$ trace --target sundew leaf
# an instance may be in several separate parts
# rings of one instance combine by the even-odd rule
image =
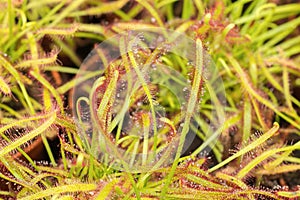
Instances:
[[[247,74],[244,71],[237,60],[232,57],[233,56],[228,55],[227,57],[229,61],[232,65],[233,67],[236,71],[244,87],[249,94],[251,99],[253,97],[258,101],[272,110],[278,115],[291,124],[297,128],[300,129],[300,125],[295,121],[286,115],[281,112],[281,111],[277,109],[275,105],[271,103],[271,102],[260,95],[252,85],[252,84],[249,80],[249,78]]]
[[[27,200],[42,199],[49,196],[58,195],[63,193],[74,192],[85,192],[95,190],[97,186],[96,184],[89,184],[79,183],[75,183],[73,184],[60,186],[54,187],[44,190],[42,190],[33,194],[29,195],[25,197],[18,198],[21,200]]]
[[[14,176],[14,178],[12,178],[1,173],[0,174],[0,178],[2,179],[10,182],[13,183],[29,188],[33,190],[33,187],[26,182],[22,180],[21,176],[20,179],[15,179],[18,177],[19,171],[18,174],[13,174]],[[13,170],[12,172],[18,173],[17,172]],[[2,158],[1,163],[3,160]]]
[[[11,91],[10,87],[7,83],[3,78],[3,77],[0,76],[0,93],[3,93],[5,95],[11,95]]]
[[[286,40],[280,43],[275,46],[273,47],[275,48],[270,48],[266,49],[266,54],[269,55],[276,55],[276,57],[278,53],[278,49],[281,49],[285,56],[290,57],[295,54],[288,55],[287,52],[287,51],[293,47],[295,47],[299,46],[300,36],[295,36],[297,37],[294,37],[288,40]]]
[[[256,37],[253,41],[253,42],[257,42],[266,41],[266,40],[271,38],[275,36],[275,35],[287,30],[292,31],[294,27],[295,27],[299,26],[300,22],[300,18],[295,18],[297,19],[292,20],[277,27],[266,32],[265,32],[258,37]]]
[[[198,177],[194,175],[190,174],[186,174],[185,177],[188,180],[193,182],[194,183],[201,185],[201,187],[208,188],[206,189],[210,188],[215,190],[219,190],[229,188],[225,186],[214,182],[213,181],[204,179],[205,178]]]
[[[127,22],[120,22],[113,24],[112,29],[112,30],[118,32],[118,33],[128,30],[134,30],[145,29],[149,29],[153,28],[155,30],[157,27],[157,25],[154,25],[149,23],[145,23],[129,22],[131,23]]]
[[[274,16],[272,20],[273,21],[283,18],[286,18],[294,15],[299,14],[300,6],[299,4],[285,4],[287,5],[282,5],[274,7]],[[237,24],[241,24],[248,23],[252,21],[258,21],[258,19],[265,17],[270,12],[267,10],[259,10],[262,12],[252,12],[251,14],[242,16],[234,21]],[[250,5],[249,8],[251,7]],[[253,3],[252,5],[254,5]]]
[[[37,128],[28,133],[21,137],[17,140],[14,141],[8,145],[4,147],[0,150],[0,157],[3,156],[8,153],[15,149],[21,145],[32,139],[41,134],[53,124],[56,118],[56,114],[57,113],[53,112],[47,121],[46,121],[41,125]],[[1,130],[0,132],[1,134]]]
[[[230,162],[235,159],[256,148],[267,140],[271,137],[277,132],[279,128],[279,125],[276,121],[273,126],[270,130],[254,141],[248,145],[243,148],[235,154],[226,159],[217,165],[209,169],[208,172],[212,172],[222,167]]]
[[[174,188],[174,191],[170,190],[169,194],[166,195],[166,198],[169,199],[176,199],[180,200],[187,199],[201,200],[210,199],[220,200],[224,198],[227,194],[228,196],[228,192],[218,191],[203,191],[195,190],[191,191],[188,193],[179,192],[179,190]]]
[[[112,100],[113,98],[114,100],[113,95],[114,95],[116,91],[115,90],[117,86],[117,82],[119,77],[119,73],[118,70],[115,70],[107,87],[102,99],[98,108],[97,109],[97,115],[99,120],[104,118],[107,114],[107,110],[109,106],[108,106]],[[96,94],[97,92],[92,90],[93,94]],[[90,100],[92,100],[91,97]],[[100,82],[100,84],[99,87],[101,84]]]
[[[39,30],[38,33],[38,34],[47,35],[45,34],[51,35],[68,36],[73,35],[78,31],[79,27],[79,25],[75,24],[71,24],[73,25],[67,28],[62,28],[58,27],[52,28],[44,28]],[[41,60],[44,61],[49,61],[45,59],[46,60]],[[49,60],[50,62],[51,64],[51,60]]]
[[[224,180],[225,180],[230,183],[236,185],[242,189],[246,189],[249,187],[246,184],[239,179],[235,177],[231,176],[228,175],[220,172],[217,172],[216,175],[216,177],[221,179]]]
[[[134,57],[133,52],[129,51],[128,53],[129,59],[133,66],[133,68],[135,71],[146,95],[150,105],[151,115],[152,119],[157,119],[156,118],[156,116],[154,107],[153,98],[151,94],[150,90],[143,76],[143,74],[140,70],[138,65]],[[156,120],[154,120],[153,123],[154,135],[154,139],[153,150],[155,153],[157,146],[157,124]]]
[[[50,66],[46,66],[42,68],[46,71],[55,71],[63,73],[76,74],[78,73],[78,69],[77,69],[70,67],[65,66],[53,65],[48,65]]]
[[[272,170],[264,169],[259,170],[255,173],[262,175],[271,175],[284,173],[300,170],[300,165],[298,164],[284,164],[275,168],[270,169]]]
[[[13,66],[17,69],[24,68],[29,68],[33,65],[45,65],[54,64],[56,62],[57,58],[58,52],[54,53],[50,53],[52,54],[48,56],[43,58],[35,58],[37,59],[33,58],[28,60],[25,60],[19,63],[15,66]]]
[[[33,114],[35,113],[35,111],[31,101],[24,84],[17,70],[0,54],[0,65],[4,67],[15,79],[20,87],[21,90],[27,104],[32,115]]]
[[[112,180],[103,187],[100,192],[95,199],[98,200],[106,200],[111,192],[112,192],[115,186],[118,182],[120,180],[116,179],[113,179],[115,180]]]
[[[144,165],[146,164],[148,148],[149,148],[148,139],[149,135],[150,119],[149,115],[145,114],[142,114],[143,128],[144,136],[143,151],[142,160],[143,158],[142,163]]]
[[[289,149],[291,150],[287,150],[285,151],[278,157],[273,161],[268,163],[265,166],[264,165],[265,169],[270,170],[273,168],[274,168],[281,164],[284,160],[286,158],[292,153],[294,149]],[[300,141],[299,141],[292,146],[297,147],[298,147],[299,150],[300,146]]]
[[[190,120],[191,120],[195,107],[199,100],[198,98],[199,98],[200,93],[203,86],[203,72],[204,68],[203,51],[202,41],[198,37],[196,40],[196,66],[194,74],[194,78],[192,82],[191,96],[189,97],[187,110],[186,112],[182,130],[181,132],[180,139],[176,154],[175,159],[173,163],[165,185],[162,190],[161,197],[162,198],[164,197],[167,191],[169,185],[173,176],[174,176],[177,165],[179,161],[180,155],[184,145],[184,141],[189,129]]]
[[[51,108],[53,108],[53,102],[52,104],[51,94],[48,89],[44,88],[43,89],[43,98],[44,108],[46,109],[43,109],[47,112],[51,112]]]
[[[286,191],[281,191],[277,192],[277,194],[283,197],[292,198],[299,198],[300,194],[300,190],[296,190],[298,191],[290,191],[292,192]]]
[[[299,149],[300,146],[299,145],[297,146],[289,146],[277,149],[273,149],[266,151],[254,159],[250,162],[244,167],[239,171],[236,177],[241,179],[242,178],[246,176],[250,171],[260,163],[269,157],[273,156],[273,155],[282,151],[290,151],[294,150]]]
[[[24,126],[25,123],[29,123],[30,121],[34,121],[48,118],[49,117],[53,114],[51,113],[47,113],[43,115],[39,115],[26,118],[18,120],[13,121],[10,123],[4,126],[0,127],[0,134],[3,138],[3,133],[7,130],[15,126],[22,126],[20,127]]]
[[[266,198],[278,199],[281,199],[271,192],[251,188],[239,189],[230,188],[232,187],[228,186],[227,185],[227,189],[219,190],[211,190],[201,189],[201,190],[194,188],[183,188],[183,187],[179,189],[175,187],[176,188],[169,188],[168,193],[165,198],[178,199],[196,199],[203,200],[208,199],[221,200],[228,199],[226,200],[239,199],[249,199],[254,200],[255,198],[253,197],[262,196]]]
[[[249,138],[251,133],[251,125],[252,121],[251,108],[251,104],[249,100],[249,97],[247,96],[246,95],[245,99],[243,111],[243,134],[242,141],[248,141]]]

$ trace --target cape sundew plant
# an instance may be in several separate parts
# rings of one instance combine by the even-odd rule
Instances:
[[[222,96],[222,82],[215,75],[210,59],[203,49],[200,38],[194,40],[178,32],[172,32],[165,29],[152,28],[126,32],[113,37],[97,46],[84,62],[76,79],[78,83],[74,91],[75,116],[77,116],[78,132],[81,132],[83,139],[89,147],[91,152],[96,158],[100,153],[100,159],[111,160],[115,168],[120,168],[127,171],[151,171],[169,164],[174,160],[178,160],[180,155],[184,154],[193,141],[195,132],[192,136],[192,128],[196,133],[202,124],[208,131],[206,136],[199,133],[200,136],[209,138],[210,142],[216,140],[216,135],[209,135],[212,131],[208,122],[204,122],[203,118],[211,119],[214,127],[218,127],[224,118],[221,114],[217,119],[216,114],[205,107],[201,109],[199,107],[206,104],[212,105],[219,100],[216,96]],[[210,98],[211,94],[204,94],[205,84],[215,98]],[[222,111],[220,106],[218,114]],[[203,115],[199,113],[200,109]]]
[[[300,197],[299,183],[300,83],[299,59],[300,47],[299,29],[300,19],[300,4],[295,1],[239,0],[235,1],[177,0],[132,0],[98,1],[79,0],[67,1],[46,0],[16,1],[0,1],[0,189],[0,198],[5,199],[296,199]]]

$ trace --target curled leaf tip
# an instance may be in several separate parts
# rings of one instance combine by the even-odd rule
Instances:
[[[274,128],[279,129],[280,126],[279,126],[278,122],[274,122],[273,125]]]

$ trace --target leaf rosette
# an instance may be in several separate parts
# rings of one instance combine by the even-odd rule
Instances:
[[[218,73],[211,60],[209,54],[205,51],[199,38],[193,39],[181,33],[159,28],[134,30],[115,35],[96,46],[84,61],[76,78],[76,85],[74,89],[73,101],[76,106],[74,113],[78,130],[87,150],[98,159],[105,163],[110,165],[119,170],[135,172],[141,172],[153,170],[169,165],[175,160],[192,152],[197,155],[204,150],[208,151],[216,142],[220,131],[217,131],[224,120],[224,106],[225,98],[223,85]],[[195,144],[199,138],[203,140],[203,144]]]

